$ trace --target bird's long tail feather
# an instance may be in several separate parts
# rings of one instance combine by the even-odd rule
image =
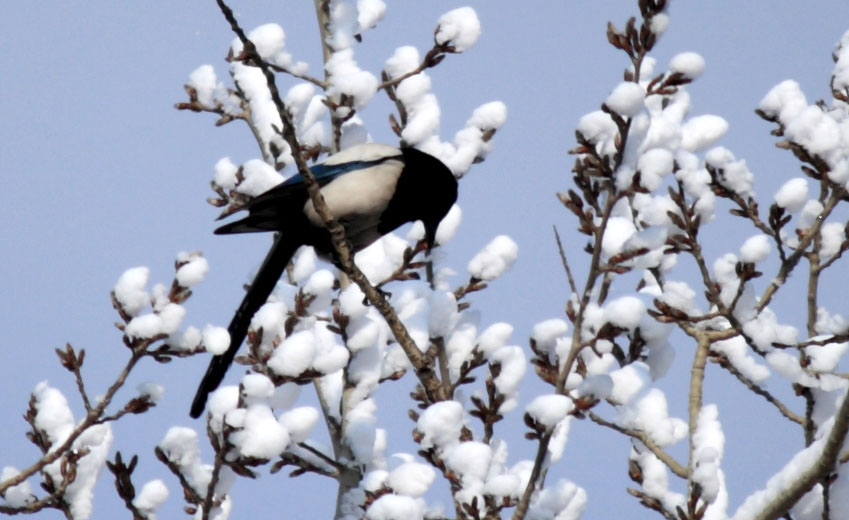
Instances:
[[[219,386],[227,370],[232,363],[241,344],[246,335],[253,316],[256,312],[266,301],[286,267],[289,261],[301,243],[292,237],[278,234],[271,248],[251,285],[234,315],[228,327],[230,338],[230,345],[225,353],[213,357],[195,395],[190,412],[191,417],[196,418],[202,414],[209,394]]]

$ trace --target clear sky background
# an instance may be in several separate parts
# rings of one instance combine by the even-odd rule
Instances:
[[[79,415],[72,377],[60,368],[53,350],[68,342],[87,351],[85,374],[92,393],[104,391],[126,359],[108,293],[125,268],[147,264],[153,282],[170,283],[177,251],[201,249],[211,264],[210,273],[188,304],[185,325],[226,324],[241,295],[241,285],[264,255],[269,237],[213,237],[215,210],[205,202],[214,162],[228,155],[238,164],[259,155],[251,134],[239,121],[217,129],[212,115],[176,111],[172,104],[186,99],[182,87],[190,71],[207,62],[225,77],[224,55],[233,37],[213,2],[9,1],[0,20],[0,165],[3,256],[0,265],[0,465],[28,466],[38,454],[25,440],[23,415],[31,389],[45,378],[64,391]],[[627,61],[605,41],[605,22],[621,25],[637,11],[635,0],[533,2],[466,0],[477,10],[484,32],[475,47],[429,71],[441,105],[443,139],[451,138],[480,103],[501,99],[508,107],[508,122],[495,138],[493,154],[460,182],[463,223],[446,252],[461,284],[467,261],[495,235],[507,233],[520,245],[519,259],[512,271],[470,300],[482,313],[482,325],[504,320],[516,326],[513,342],[524,345],[533,323],[562,314],[568,290],[553,239],[552,224],[562,232],[574,268],[582,278],[588,259],[581,253],[585,240],[572,231],[575,222],[554,196],[570,187],[575,126],[580,116],[597,108],[620,80]],[[711,113],[725,117],[731,128],[720,143],[748,161],[763,208],[781,183],[799,173],[791,154],[775,149],[770,127],[752,112],[767,90],[785,78],[797,79],[810,100],[827,97],[833,46],[849,25],[844,1],[782,2],[719,0],[704,2],[673,1],[670,26],[653,53],[661,69],[680,51],[698,51],[708,63],[704,75],[689,87],[694,114]],[[804,444],[800,431],[711,366],[705,401],[718,403],[727,439],[725,462],[732,511]],[[179,518],[182,501],[176,482],[151,452],[171,424],[190,425],[202,431],[202,422],[188,420],[188,405],[208,359],[200,357],[159,366],[145,360],[117,401],[133,396],[136,383],[153,380],[166,386],[164,402],[152,412],[116,423],[114,449],[142,456],[136,484],[161,477],[172,491],[161,518]],[[585,518],[657,518],[626,494],[628,441],[588,422],[574,422],[564,457],[550,475],[575,481],[590,494]],[[335,491],[313,476],[290,481],[283,473],[234,486],[234,517],[321,518],[331,516]],[[389,2],[386,17],[358,49],[359,66],[377,73],[396,47],[409,44],[429,50],[437,17],[464,1]],[[276,21],[286,30],[288,51],[320,75],[320,52],[312,2],[232,1],[245,29]],[[680,339],[676,363],[663,383],[673,416],[686,416],[686,390],[693,345]],[[707,237],[709,262],[725,251],[735,252],[753,230],[743,230],[720,209]],[[412,426],[403,406],[381,408],[381,421],[392,437],[389,452],[415,450],[408,433]],[[375,141],[396,142],[385,122],[391,106],[383,101],[373,103],[363,116]],[[520,439],[525,427],[516,413],[500,429],[512,440],[510,462],[531,457],[536,445]],[[107,473],[98,486],[94,518],[116,518],[120,506]],[[409,378],[390,391],[410,387]],[[524,402],[538,386],[530,385],[524,395]],[[802,326],[791,314],[781,319]],[[846,287],[845,273],[834,280]]]

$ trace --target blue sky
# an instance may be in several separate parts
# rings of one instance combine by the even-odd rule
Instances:
[[[0,200],[7,219],[0,230],[5,253],[0,269],[0,328],[4,330],[0,361],[0,465],[27,466],[37,452],[25,442],[22,416],[31,388],[44,378],[65,391],[79,413],[72,379],[59,366],[52,350],[68,342],[87,351],[86,372],[88,387],[101,390],[112,381],[125,355],[108,294],[124,268],[149,265],[152,281],[169,282],[177,251],[201,249],[211,264],[210,274],[189,303],[186,324],[226,323],[240,295],[240,286],[265,253],[268,237],[214,237],[211,232],[217,211],[205,202],[214,162],[226,155],[238,163],[258,156],[252,136],[239,122],[215,129],[212,116],[175,111],[173,103],[184,100],[182,85],[195,67],[209,62],[222,77],[226,69],[223,59],[232,36],[213,2],[88,2],[81,6],[70,2],[15,2],[5,6],[0,26],[2,82],[0,89]],[[495,138],[494,152],[461,181],[462,226],[446,249],[450,265],[463,274],[467,260],[495,235],[507,233],[519,244],[519,259],[512,271],[470,300],[482,313],[482,325],[503,320],[516,326],[513,342],[524,345],[533,323],[562,315],[567,288],[551,232],[552,224],[562,232],[575,270],[584,273],[583,239],[573,232],[574,222],[554,196],[570,186],[575,124],[581,115],[596,109],[621,78],[625,57],[606,43],[604,28],[609,19],[619,26],[636,11],[636,1],[515,2],[472,0],[484,30],[476,46],[465,54],[451,57],[430,73],[442,107],[443,136],[452,136],[480,103],[501,99],[508,107],[508,122]],[[756,176],[755,191],[766,198],[799,170],[789,153],[775,149],[770,127],[752,112],[763,95],[780,80],[796,78],[810,100],[827,96],[833,45],[848,27],[844,2],[717,2],[673,2],[670,27],[653,54],[662,68],[679,51],[698,51],[708,63],[704,75],[689,88],[694,114],[711,113],[725,117],[731,127],[721,143],[746,160]],[[705,401],[718,402],[727,440],[726,462],[732,510],[790,455],[760,450],[767,442],[795,450],[802,446],[801,434],[714,368]],[[588,518],[655,518],[625,494],[628,441],[588,423],[575,422],[564,457],[551,476],[575,480],[589,492]],[[152,456],[152,448],[171,424],[202,426],[187,417],[188,403],[208,360],[199,358],[157,367],[147,361],[134,375],[124,399],[140,381],[155,380],[167,388],[163,405],[143,417],[117,423],[115,448],[142,455],[138,481],[162,477],[173,491],[162,517],[175,517],[181,504],[175,482]],[[438,15],[462,4],[440,0],[428,2],[389,2],[387,15],[376,30],[368,32],[357,56],[361,67],[377,72],[396,46],[410,44],[428,50]],[[263,476],[262,488],[278,490],[266,500],[255,500],[251,482],[239,482],[233,491],[237,515],[283,510],[285,519],[330,514],[326,491],[315,478],[293,479]],[[320,56],[312,7],[306,2],[257,1],[232,3],[246,29],[273,20],[286,29],[288,50],[318,73]],[[680,341],[677,361],[663,383],[674,415],[686,414],[686,383],[692,344]],[[734,223],[721,210],[707,237],[709,258],[738,249],[751,230],[738,234]],[[394,433],[396,451],[413,449],[406,432],[412,427],[403,408],[383,410],[381,418]],[[386,120],[390,104],[376,101],[364,116],[375,141],[393,142]],[[120,507],[106,474],[98,489],[94,518],[105,517]],[[519,439],[523,427],[517,415],[510,422],[517,440],[511,446],[511,461],[530,456],[533,446]]]

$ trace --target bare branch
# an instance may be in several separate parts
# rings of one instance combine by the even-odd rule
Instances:
[[[684,479],[689,478],[689,474],[688,469],[679,463],[670,455],[659,446],[643,431],[625,428],[613,423],[607,421],[593,412],[589,412],[590,419],[597,424],[614,430],[639,441],[647,448],[676,475]]]

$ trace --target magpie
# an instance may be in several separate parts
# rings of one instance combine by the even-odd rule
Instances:
[[[437,158],[414,148],[368,143],[348,148],[311,167],[330,213],[343,226],[353,252],[357,252],[407,222],[422,221],[425,229],[425,242],[428,253],[434,244],[437,227],[457,199],[457,180],[448,168]],[[195,419],[203,413],[209,393],[218,387],[245,337],[254,313],[265,303],[290,260],[300,246],[313,246],[320,257],[334,260],[335,253],[330,237],[311,201],[302,176],[296,175],[246,203],[240,210],[249,211],[246,217],[219,227],[214,233],[219,235],[259,232],[277,232],[272,246],[229,324],[230,343],[226,352],[213,357],[195,395],[190,413]]]

